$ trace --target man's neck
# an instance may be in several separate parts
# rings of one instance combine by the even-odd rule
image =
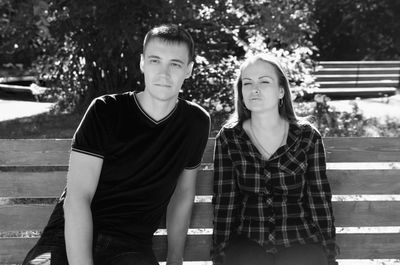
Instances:
[[[173,110],[177,103],[177,98],[174,98],[170,100],[160,100],[151,96],[148,92],[145,91],[137,93],[137,98],[141,107],[146,113],[148,115],[153,119],[156,121],[162,120],[164,118]]]

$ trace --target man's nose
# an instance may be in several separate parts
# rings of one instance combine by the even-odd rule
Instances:
[[[161,64],[159,70],[159,74],[165,75],[168,76],[170,75],[170,69],[168,64]]]

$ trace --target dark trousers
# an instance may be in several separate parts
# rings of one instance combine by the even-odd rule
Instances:
[[[94,265],[159,265],[150,246],[144,247],[123,239],[101,234],[98,234],[94,239],[93,253]],[[56,234],[49,238],[41,238],[35,246],[30,251],[27,255],[22,265],[68,265],[66,250],[64,242],[64,237],[58,231],[58,235]]]
[[[328,265],[327,257],[321,245],[317,244],[312,244],[298,245],[291,247],[279,249],[277,253],[272,254],[267,252],[257,243],[244,237],[237,237],[232,239],[225,252],[225,260],[224,265]]]

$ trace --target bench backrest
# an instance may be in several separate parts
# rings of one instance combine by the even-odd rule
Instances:
[[[342,250],[338,260],[345,263],[354,260],[366,261],[373,259],[378,262],[383,260],[388,262],[400,259],[400,138],[325,138],[328,166],[328,175],[333,192],[333,206],[337,229],[337,241]],[[27,140],[12,140],[0,139],[0,264],[10,264],[21,263],[24,256],[36,241],[52,210],[56,199],[60,194],[66,182],[66,174],[70,144],[70,140],[41,139]],[[209,250],[211,245],[212,223],[212,207],[211,203],[212,187],[212,158],[214,139],[210,138],[198,177],[197,194],[185,252],[185,261],[210,261]],[[162,225],[155,236],[154,248],[159,260],[165,260],[166,252],[165,226]]]
[[[387,95],[388,96],[396,94],[396,88],[400,88],[400,61],[319,61],[313,73],[316,78],[316,83],[319,85],[320,89],[315,91],[315,93],[321,93],[335,98],[352,96],[357,97],[374,97]]]

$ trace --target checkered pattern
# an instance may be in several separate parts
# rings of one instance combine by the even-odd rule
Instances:
[[[294,244],[301,244],[319,242],[325,247],[330,264],[334,264],[338,249],[335,243],[335,230],[331,202],[331,192],[326,173],[325,151],[320,134],[311,126],[307,124],[290,124],[287,143],[276,151],[269,160],[265,160],[253,144],[241,125],[234,124],[223,128],[217,136],[214,154],[214,192],[213,201],[214,209],[213,258],[214,264],[219,264],[222,259],[224,249],[231,236],[238,234],[244,235],[260,244],[268,252],[273,253],[284,247],[288,247]]]

